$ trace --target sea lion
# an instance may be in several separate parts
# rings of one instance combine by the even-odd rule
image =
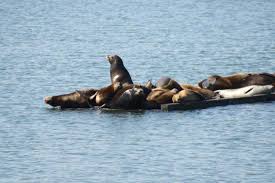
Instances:
[[[151,80],[148,80],[146,84],[145,83],[145,87],[152,90],[152,89],[156,88],[155,84],[154,86]]]
[[[179,91],[182,90],[182,89],[179,83],[178,83],[174,80],[168,77],[164,77],[160,78],[157,82],[157,86],[156,87],[158,88],[171,90],[175,88]]]
[[[211,99],[215,97],[215,95],[216,95],[214,91],[208,89],[200,88],[196,86],[185,84],[184,84],[180,86],[184,89],[182,90],[188,89],[193,91],[199,94],[204,97],[205,100]]]
[[[123,88],[118,91],[109,103],[105,103],[107,104],[101,107],[105,108],[122,109],[142,109],[146,108],[146,99],[147,95],[151,92],[151,89],[147,88],[146,86],[130,84],[130,85],[123,86]]]
[[[109,102],[116,93],[118,91],[122,88],[122,84],[120,82],[116,82],[106,87],[99,89],[95,94],[90,97],[90,103],[94,103],[96,106],[100,106]]]
[[[112,85],[113,84],[116,82],[120,82],[122,85],[127,84],[133,84],[133,82],[129,73],[125,67],[121,58],[117,55],[110,55],[106,56],[106,58],[109,62],[111,66],[110,69],[110,73]]]
[[[89,103],[89,97],[95,94],[98,91],[95,89],[83,89],[67,94],[60,95],[54,96],[48,96],[44,98],[44,101],[45,103],[54,107],[67,108],[87,108],[91,107],[92,103]]]
[[[173,96],[172,99],[173,103],[180,103],[189,102],[200,101],[205,100],[204,96],[203,96],[200,94],[196,92],[189,89],[183,89],[183,90]]]
[[[153,89],[149,94],[146,99],[149,103],[161,104],[172,103],[172,98],[177,92],[178,94],[178,90],[175,88],[171,90],[167,89],[155,88],[157,89]]]
[[[250,74],[245,73],[243,74],[237,74],[229,76],[223,77],[217,75],[211,76],[206,79],[202,81],[198,84],[201,88],[205,88],[213,91],[217,90],[228,89],[234,89],[252,85],[269,85],[273,83],[275,83],[275,76],[271,74],[265,73],[254,74],[248,73]]]
[[[235,98],[248,97],[261,94],[269,94],[275,91],[275,89],[274,85],[250,85],[252,86],[248,86],[236,89],[217,90],[214,92],[221,98]]]

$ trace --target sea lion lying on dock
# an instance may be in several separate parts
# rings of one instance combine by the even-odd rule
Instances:
[[[122,109],[145,109],[147,104],[146,103],[146,99],[147,95],[151,92],[151,89],[150,89],[145,86],[140,85],[136,85],[132,84],[134,85],[127,85],[125,86],[117,92],[111,100],[111,101],[102,106],[103,108]]]
[[[156,88],[152,90],[149,94],[146,99],[149,103],[156,104],[161,104],[172,103],[172,98],[177,92],[178,94],[178,89],[175,88],[171,90],[167,89]]]
[[[237,74],[229,76],[224,77],[216,75],[208,77],[208,78],[202,81],[198,84],[201,88],[205,88],[213,91],[217,90],[228,89],[233,89],[240,88],[252,85],[269,85],[273,83],[275,83],[275,76],[271,74],[265,73],[260,73],[258,74]]]
[[[89,102],[89,97],[95,94],[98,91],[95,89],[83,89],[67,94],[60,95],[54,96],[48,96],[44,98],[44,101],[45,103],[54,107],[67,108],[89,108],[91,104]]]
[[[121,89],[122,89],[122,84],[120,82],[116,82],[106,87],[100,89],[93,95],[89,98],[89,102],[94,105],[96,106],[100,106],[109,102],[116,93],[118,91]]]
[[[185,84],[184,84],[180,86],[184,89],[188,89],[193,91],[199,94],[200,95],[206,100],[214,98],[216,95],[214,91],[208,89],[200,88],[196,86]]]
[[[184,89],[182,90],[173,96],[172,99],[173,103],[181,103],[188,102],[201,101],[206,99],[200,94],[199,93],[189,89]]]
[[[269,94],[275,91],[275,89],[274,85],[263,85],[265,86],[257,85],[253,85],[249,86],[236,89],[217,90],[214,92],[221,98],[234,98],[249,97],[261,94]]]

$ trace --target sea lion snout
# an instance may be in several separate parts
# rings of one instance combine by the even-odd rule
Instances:
[[[112,56],[111,55],[107,55],[106,58],[109,62],[112,58]]]
[[[52,100],[52,96],[46,96],[44,99],[44,101],[46,104],[50,104]]]

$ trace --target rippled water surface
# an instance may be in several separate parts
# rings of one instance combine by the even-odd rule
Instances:
[[[78,110],[61,110],[53,109],[43,103],[43,96],[67,93],[80,88],[92,87],[96,88],[104,86],[110,83],[108,62],[104,59],[105,55],[115,53],[121,56],[135,83],[143,83],[150,79],[156,80],[161,76],[170,76],[182,83],[194,84],[211,74],[227,75],[236,72],[275,72],[275,0],[213,1],[208,0],[164,1],[153,0],[127,1],[106,0],[102,1],[74,0],[45,1],[37,0],[1,0],[0,5],[0,182],[18,183],[41,182],[149,182],[274,182],[275,178],[275,103],[237,105],[184,112],[143,111],[139,112],[101,112],[88,109]]]

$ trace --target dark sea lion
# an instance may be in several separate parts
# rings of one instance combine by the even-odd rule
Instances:
[[[130,84],[131,85],[126,85],[121,89],[117,92],[110,102],[105,105],[104,108],[123,109],[145,109],[146,107],[146,99],[147,95],[151,92],[151,89],[146,87],[146,86]]]
[[[179,92],[180,93],[175,94],[172,98],[173,103],[180,103],[189,102],[200,101],[205,100],[204,96],[203,96],[197,92],[193,91],[189,89],[184,89]]]
[[[108,55],[106,58],[109,62],[111,66],[110,69],[110,71],[111,81],[113,85],[115,82],[119,82],[124,85],[125,83],[129,84],[133,84],[133,82],[129,73],[125,67],[122,60],[119,56],[115,55]]]
[[[83,89],[67,94],[60,95],[54,96],[48,96],[44,98],[44,102],[54,107],[69,108],[87,108],[91,107],[91,105],[93,104],[89,103],[89,97],[95,94],[98,91],[95,89]]]
[[[106,87],[99,89],[95,94],[90,97],[90,103],[94,103],[96,106],[100,106],[109,102],[116,93],[118,91],[122,88],[122,84],[120,82],[116,82]]]
[[[175,88],[171,90],[167,89],[155,88],[157,89],[153,89],[149,94],[146,99],[149,103],[164,104],[168,103],[172,103],[172,98],[177,92],[178,94],[178,90]]]
[[[200,88],[205,88],[213,91],[216,90],[229,89],[233,89],[240,88],[252,85],[269,85],[273,83],[275,83],[275,76],[271,74],[267,73],[261,73],[257,74],[237,74],[229,76],[223,77],[215,75],[216,76],[211,76],[204,80],[199,83]]]
[[[254,85],[273,85],[271,84],[275,83],[275,76],[273,74],[265,73],[261,73],[257,74],[250,74],[246,77],[240,82],[238,87],[236,88],[238,88]]]
[[[157,86],[155,87],[163,89],[167,89],[171,90],[175,88],[179,91],[182,90],[182,89],[179,83],[178,83],[174,80],[168,77],[164,77],[160,78],[157,82]]]

